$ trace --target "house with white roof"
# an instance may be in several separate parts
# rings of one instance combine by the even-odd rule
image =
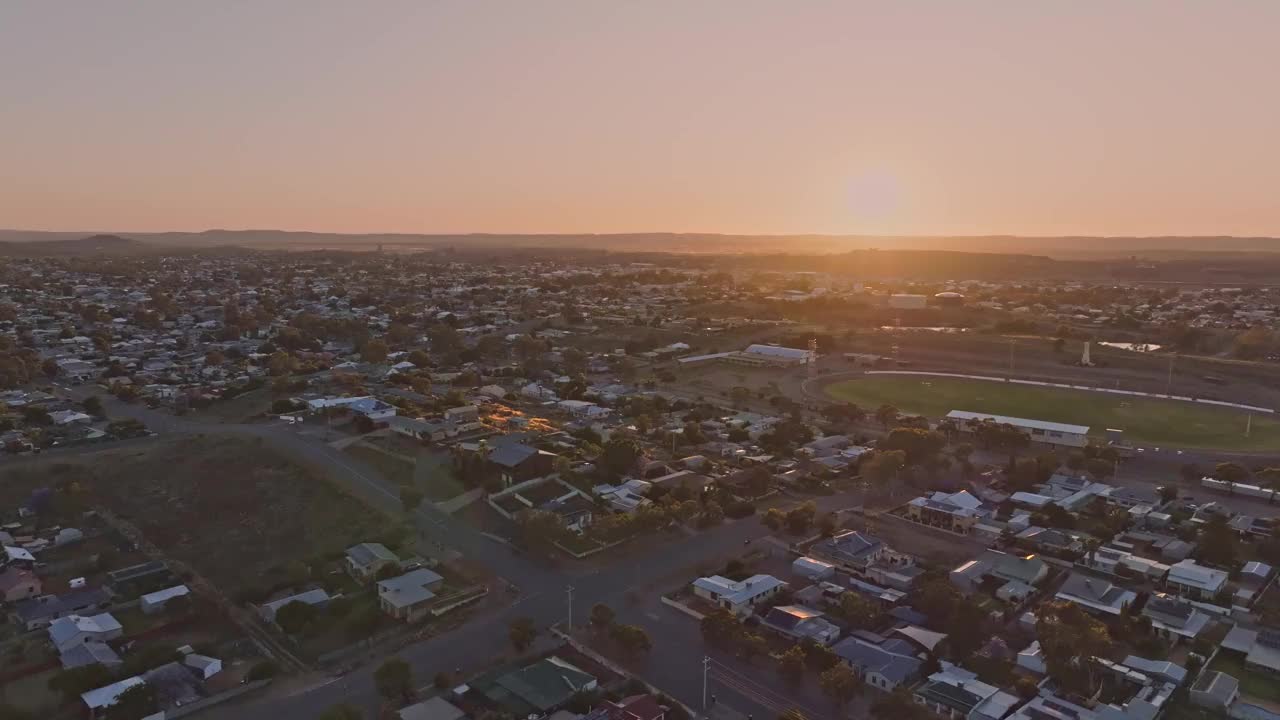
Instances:
[[[751,614],[755,605],[771,597],[787,586],[787,583],[770,575],[758,574],[741,581],[734,581],[722,576],[703,577],[695,580],[692,586],[695,595],[710,601],[736,615],[742,616]]]
[[[1196,599],[1211,600],[1225,588],[1228,578],[1228,572],[1202,566],[1187,558],[1170,566],[1166,580],[1167,587],[1177,594]]]

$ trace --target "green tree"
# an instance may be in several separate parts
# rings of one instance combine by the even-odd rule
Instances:
[[[808,531],[814,521],[817,511],[816,505],[813,501],[808,501],[789,511],[786,515],[786,525],[788,532],[794,535],[800,535]]]
[[[142,683],[131,687],[118,696],[114,702],[106,708],[102,716],[106,720],[140,720],[156,713],[158,709],[156,691],[152,684]]]
[[[286,634],[293,635],[300,633],[317,618],[319,611],[314,605],[295,600],[278,609],[275,615],[275,622]]]
[[[375,686],[380,696],[390,701],[398,701],[403,702],[411,700],[414,692],[412,670],[409,664],[401,658],[393,656],[384,661],[375,672],[374,676]]]
[[[652,646],[649,636],[643,629],[635,625],[620,625],[614,624],[610,631],[610,638],[626,653],[631,655],[649,651]]]
[[[1234,492],[1234,485],[1242,483],[1248,480],[1250,475],[1248,469],[1238,463],[1232,462],[1221,462],[1216,465],[1214,475],[1215,478],[1227,484],[1228,492],[1230,493]]]
[[[888,404],[883,404],[877,408],[874,415],[876,419],[882,426],[886,428],[899,417],[900,413],[898,409],[892,405]]]
[[[769,509],[762,518],[763,524],[771,530],[776,531],[780,530],[786,521],[786,514],[780,509],[775,507]]]
[[[819,680],[821,690],[839,706],[844,706],[856,696],[860,694],[862,689],[862,682],[850,667],[842,663],[838,663],[820,675]]]
[[[512,621],[509,626],[508,637],[514,649],[519,653],[523,653],[531,647],[537,636],[537,629],[532,618],[528,617],[519,617]]]
[[[1195,553],[1197,559],[1207,564],[1230,569],[1234,569],[1237,560],[1238,550],[1238,538],[1236,533],[1229,525],[1226,516],[1219,514],[1214,514],[1202,529]]]
[[[599,632],[607,631],[614,623],[615,617],[615,613],[608,605],[601,603],[597,603],[591,608],[589,622],[592,628]]]
[[[361,349],[361,359],[366,362],[375,363],[383,363],[387,358],[389,351],[388,344],[384,341],[379,339],[375,339],[367,342]]]
[[[899,450],[893,451],[874,451],[860,466],[860,473],[869,480],[880,485],[884,485],[895,479],[906,464],[905,452]]]
[[[1036,634],[1040,641],[1044,657],[1050,676],[1072,692],[1090,695],[1097,689],[1091,662],[1077,662],[1077,658],[1107,657],[1115,646],[1105,624],[1089,615],[1074,603],[1043,603],[1037,613]]]
[[[100,398],[95,395],[91,395],[82,402],[82,406],[85,412],[96,418],[101,418],[105,416],[105,412],[103,404]]]
[[[601,468],[611,477],[619,477],[629,472],[635,465],[642,453],[641,445],[634,439],[623,437],[612,438],[605,444],[600,460]]]
[[[800,684],[806,670],[806,652],[797,644],[791,648],[779,657],[777,668],[780,675],[788,682],[792,684]]]

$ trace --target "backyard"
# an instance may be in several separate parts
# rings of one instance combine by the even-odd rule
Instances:
[[[1219,653],[1208,668],[1229,674],[1236,678],[1240,684],[1241,695],[1275,704],[1280,702],[1280,684],[1275,677],[1249,668],[1245,664],[1243,658],[1228,652],[1224,651]]]
[[[1253,414],[1251,425],[1247,412],[1187,402],[1139,398],[1106,393],[1061,389],[988,381],[923,376],[872,376],[862,379],[838,382],[827,386],[824,391],[834,399],[855,403],[872,412],[883,404],[891,404],[903,412],[938,418],[954,409],[1089,426],[1095,434],[1110,428],[1122,429],[1126,438],[1134,444],[1231,450],[1256,450],[1280,447],[1280,421],[1264,414]]]

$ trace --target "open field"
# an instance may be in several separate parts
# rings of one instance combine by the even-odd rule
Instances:
[[[862,379],[837,382],[823,388],[831,397],[873,409],[887,402],[904,412],[940,417],[956,409],[1090,426],[1098,434],[1111,427],[1124,430],[1126,438],[1135,444],[1245,451],[1280,448],[1280,423],[1275,418],[1254,414],[1250,437],[1245,437],[1247,413],[1186,402],[1143,399],[1100,393],[972,380],[913,376],[868,376]]]
[[[145,537],[169,555],[188,564],[229,595],[286,584],[300,563],[313,563],[317,557],[335,555],[356,542],[377,540],[387,535],[393,524],[323,479],[253,440],[186,437],[169,442],[138,448],[112,450],[88,456],[28,464],[0,470],[0,497],[13,505],[29,496],[32,487],[57,487],[73,480],[84,493],[87,505],[103,506],[138,527]]]

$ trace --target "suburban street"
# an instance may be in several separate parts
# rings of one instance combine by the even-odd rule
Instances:
[[[638,675],[692,708],[701,708],[704,647],[696,621],[660,603],[660,594],[689,582],[699,571],[716,567],[770,533],[754,516],[694,534],[674,533],[645,537],[608,551],[609,565],[594,569],[588,562],[551,568],[529,560],[507,545],[427,503],[419,507],[411,517],[424,540],[452,549],[515,588],[515,602],[499,611],[477,616],[454,630],[405,647],[397,654],[411,664],[417,683],[427,686],[436,673],[481,668],[511,651],[507,633],[511,619],[531,616],[545,637],[550,626],[568,624],[568,587],[572,586],[575,623],[583,624],[592,605],[603,602],[615,609],[619,622],[639,625],[648,632],[654,646],[648,655],[628,664]],[[367,465],[288,425],[212,423],[171,415],[102,395],[111,416],[137,419],[158,435],[215,434],[256,438],[288,456],[322,472],[371,504],[396,513],[402,513],[397,487]],[[250,720],[315,717],[335,703],[348,702],[375,713],[380,703],[372,678],[380,660],[371,661],[339,678],[324,677],[283,696],[275,690],[205,711],[204,717]],[[812,684],[797,689],[786,686],[774,671],[717,658],[710,676],[710,691],[718,704],[757,718],[773,717],[786,707],[803,706],[812,720],[827,718],[831,706]],[[858,502],[852,494],[824,497],[824,505],[843,508]],[[93,393],[90,388],[60,389],[76,400]]]
[[[506,631],[512,618],[533,617],[547,643],[547,627],[568,624],[568,588],[572,585],[575,622],[582,625],[592,604],[604,603],[615,609],[619,622],[643,626],[654,644],[650,654],[627,664],[635,673],[696,710],[702,703],[703,656],[713,655],[708,686],[718,705],[758,718],[774,717],[789,707],[802,707],[813,720],[831,717],[834,709],[811,682],[798,688],[786,685],[772,669],[718,656],[703,645],[696,621],[659,602],[661,594],[722,563],[770,533],[754,516],[691,535],[681,533],[647,536],[607,552],[609,564],[595,569],[590,562],[550,566],[527,558],[503,542],[427,503],[415,511],[411,518],[424,540],[455,551],[509,585],[515,602],[499,610],[480,614],[454,630],[405,647],[398,654],[412,665],[416,682],[425,687],[437,672],[475,671],[512,652]],[[330,477],[370,504],[393,513],[402,512],[396,486],[373,469],[292,425],[276,424],[222,424],[179,417],[104,397],[112,416],[138,419],[159,435],[216,434],[254,438]],[[316,716],[335,703],[348,702],[374,712],[380,703],[372,678],[380,659],[375,658],[341,677],[318,677],[308,685],[294,678],[297,688],[283,694],[280,688],[206,711],[207,717],[253,720]],[[1179,462],[1152,455],[1124,463],[1119,483],[1155,485],[1176,479]],[[853,491],[819,499],[824,510],[859,506],[862,495]],[[1258,511],[1266,502],[1235,496],[1212,496],[1238,512]],[[1203,502],[1211,496],[1200,488],[1187,488]],[[73,397],[90,394],[89,389],[63,390]],[[1214,458],[1196,456],[1195,461],[1211,466]],[[914,528],[892,528],[895,535]]]

